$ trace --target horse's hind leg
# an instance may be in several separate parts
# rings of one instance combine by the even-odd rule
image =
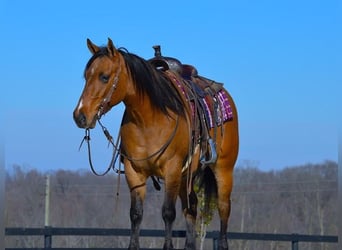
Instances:
[[[189,195],[188,194],[188,189],[186,183],[186,181],[184,180],[181,187],[179,196],[181,200],[183,212],[186,222],[186,235],[185,250],[196,250],[196,232],[195,228],[196,224],[197,208],[197,197],[194,191],[192,189]]]
[[[223,129],[224,133],[222,137],[218,137],[218,143],[217,143],[220,154],[215,165],[212,169],[215,176],[217,187],[217,201],[218,209],[220,220],[220,231],[218,244],[219,250],[228,250],[227,234],[228,222],[231,210],[231,200],[230,200],[233,184],[233,171],[235,163],[237,159],[239,147],[238,124],[235,105],[232,105],[233,112],[236,118],[233,121],[225,123]],[[234,104],[233,102],[230,104]]]
[[[173,249],[172,238],[172,229],[173,223],[176,217],[176,210],[175,206],[176,202],[179,192],[181,180],[181,170],[175,167],[171,166],[164,167],[167,172],[165,175],[165,192],[164,201],[162,207],[162,217],[164,221],[165,225],[165,240],[163,250],[169,250]]]
[[[231,195],[233,180],[233,174],[232,169],[220,168],[218,165],[215,169],[215,174],[217,182],[218,200],[218,209],[220,220],[220,231],[218,245],[220,250],[228,250],[227,233],[228,224],[228,220],[230,215],[231,207],[230,195]]]

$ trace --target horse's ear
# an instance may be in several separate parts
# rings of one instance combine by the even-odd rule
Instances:
[[[93,55],[100,50],[100,48],[91,42],[90,39],[87,38],[87,45],[90,51]]]
[[[111,56],[115,56],[116,52],[116,49],[111,39],[109,37],[108,40],[107,49],[110,55]]]

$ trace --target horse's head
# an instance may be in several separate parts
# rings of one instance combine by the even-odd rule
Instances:
[[[124,77],[121,70],[124,65],[123,59],[114,46],[112,40],[108,38],[108,43],[106,47],[99,47],[94,44],[87,38],[87,45],[92,55],[85,68],[84,75],[86,81],[84,89],[76,107],[73,113],[74,120],[79,128],[94,128],[96,124],[96,120],[103,114],[107,112],[110,108],[123,100],[126,90],[121,83],[124,82]]]

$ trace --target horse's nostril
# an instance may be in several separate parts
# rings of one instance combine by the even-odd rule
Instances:
[[[74,119],[78,127],[83,128],[86,126],[86,117],[82,112],[78,112],[80,113],[76,116],[74,116]]]

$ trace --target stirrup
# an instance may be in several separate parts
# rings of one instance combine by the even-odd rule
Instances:
[[[202,164],[204,165],[211,164],[215,163],[217,159],[217,155],[216,148],[214,142],[210,137],[208,140],[208,142],[210,147],[211,157],[209,160],[205,160],[205,159],[204,155],[200,161],[201,163]]]

